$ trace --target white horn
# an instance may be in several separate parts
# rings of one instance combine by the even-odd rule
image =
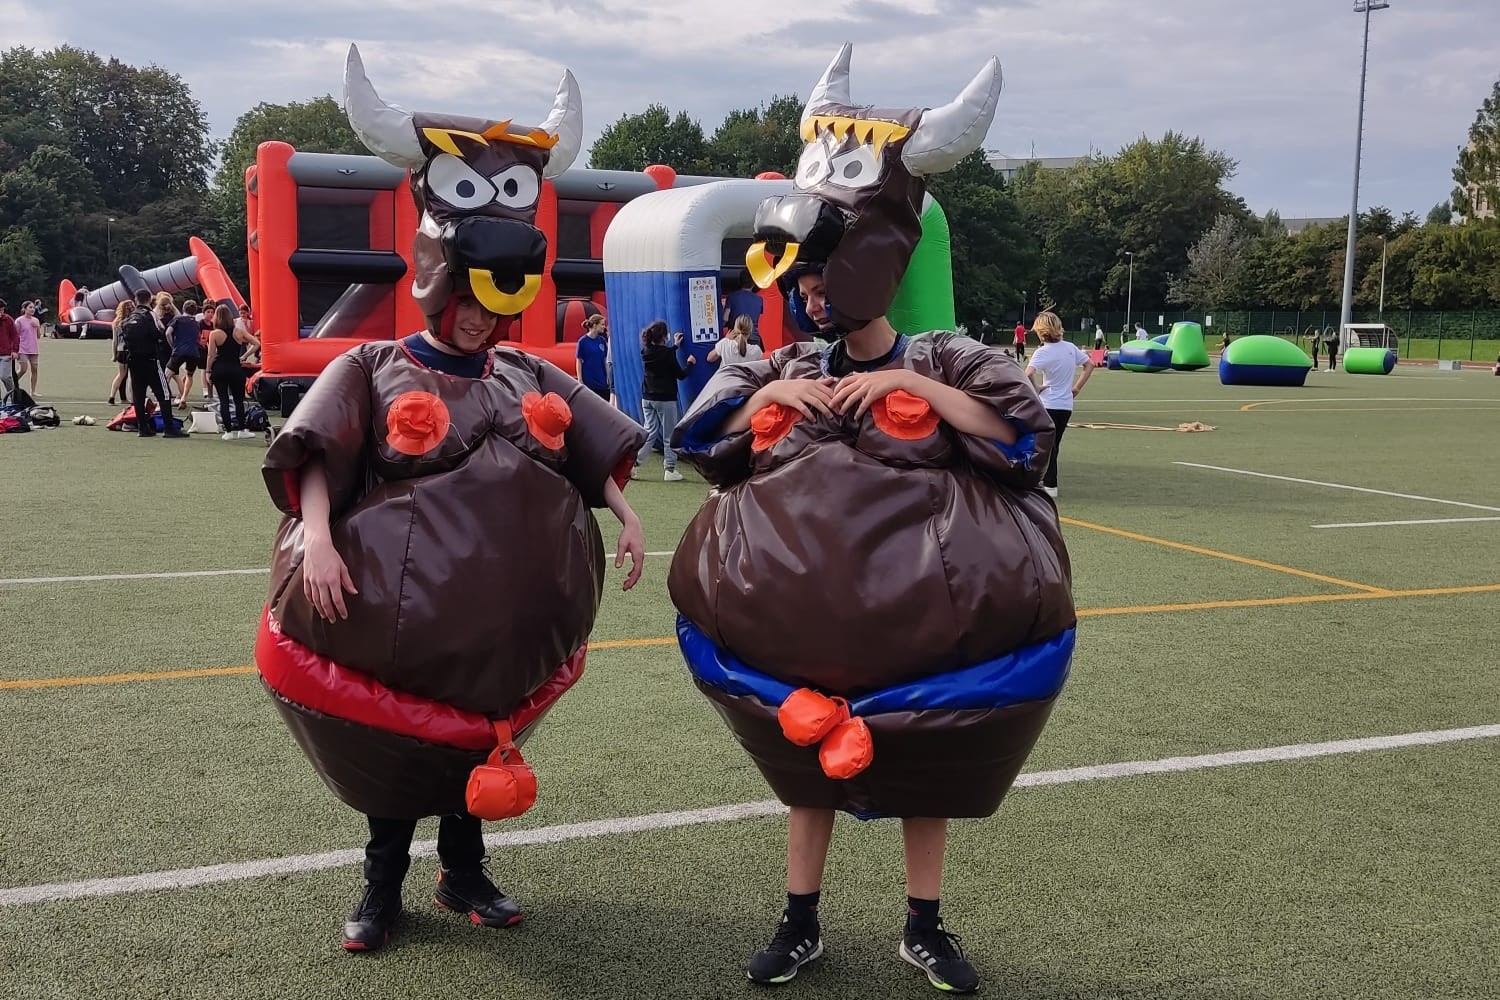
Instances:
[[[551,113],[540,128],[559,139],[550,152],[543,173],[544,178],[553,178],[561,174],[571,166],[581,149],[584,128],[581,95],[576,79],[570,70],[565,70]]]
[[[1003,83],[1003,76],[998,58],[992,57],[956,100],[943,107],[925,111],[915,131],[903,146],[902,161],[912,176],[934,175],[948,170],[981,145],[993,120]]]
[[[809,119],[821,108],[828,105],[852,106],[850,79],[850,66],[852,55],[852,43],[845,42],[813,90],[805,106],[801,124],[805,127]]]
[[[367,77],[357,47],[351,43],[347,58],[344,79],[344,109],[354,132],[371,152],[393,165],[413,170],[426,162],[410,113],[382,101]]]

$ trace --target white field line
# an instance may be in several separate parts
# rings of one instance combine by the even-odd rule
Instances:
[[[265,568],[235,569],[133,574],[112,574],[81,576],[67,576],[0,579],[0,587],[68,583],[91,583],[167,579],[201,578],[264,575],[270,571],[266,567]],[[674,550],[645,552],[644,556],[667,557],[674,555]]]
[[[1090,403],[1129,403],[1140,404],[1219,403],[1240,405],[1279,402],[1294,403],[1327,402],[1476,402],[1494,403],[1495,397],[1346,397],[1287,398],[1283,396],[1263,399],[1253,398],[1236,398],[1224,396],[1208,398],[1142,398],[1120,399],[1096,397],[1084,395],[1077,400],[1080,406]]]
[[[1174,462],[1175,465],[1186,467],[1322,487],[1460,507],[1500,513],[1500,507],[1393,492],[1369,488],[1290,477],[1251,471],[1187,462]]]
[[[1406,520],[1323,524],[1311,525],[1315,529],[1336,529],[1382,527],[1457,524],[1495,522],[1500,521],[1500,517],[1469,517],[1462,518]]]
[[[30,585],[68,583],[84,583],[145,580],[265,575],[270,571],[266,568],[192,571],[136,574],[111,574],[87,576],[67,576],[0,579],[0,587]]]
[[[1016,781],[1016,787],[1042,787],[1156,774],[1350,754],[1487,739],[1500,738],[1500,724],[1473,727],[1141,761],[1133,761],[1023,774]],[[356,865],[364,859],[362,848],[155,872],[132,876],[26,886],[0,890],[0,908],[200,886],[277,875],[312,872]],[[709,808],[567,824],[484,836],[490,848],[518,847],[738,821],[779,815],[786,810],[776,801],[758,801]],[[436,854],[436,840],[414,842],[411,854],[426,857]]]

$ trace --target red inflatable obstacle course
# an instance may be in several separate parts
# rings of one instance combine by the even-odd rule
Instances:
[[[112,333],[112,322],[117,306],[143,288],[153,293],[165,291],[173,295],[201,286],[206,297],[221,303],[232,303],[236,315],[245,306],[245,299],[228,275],[214,251],[199,237],[190,237],[189,243],[190,256],[146,271],[140,271],[127,264],[119,268],[120,280],[98,290],[81,289],[68,279],[61,280],[58,290],[57,314],[60,332],[66,337],[90,337],[109,338]]]

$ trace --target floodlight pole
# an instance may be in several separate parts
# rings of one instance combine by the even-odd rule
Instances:
[[[117,220],[113,217],[107,217],[107,256],[106,275],[112,274],[112,225]]]
[[[1364,14],[1364,35],[1361,71],[1352,204],[1349,220],[1340,328],[1340,342],[1342,347],[1345,335],[1344,331],[1352,320],[1353,292],[1358,216],[1360,171],[1362,152],[1363,126],[1366,92],[1370,19],[1373,11],[1387,9],[1390,5],[1388,0],[1355,0],[1354,12]]]
[[[1388,238],[1382,234],[1381,238],[1382,246],[1381,279],[1380,284],[1379,311],[1379,318],[1383,324],[1383,314],[1385,290],[1386,272]]]
[[[1130,328],[1133,291],[1133,276],[1134,252],[1126,251],[1126,255],[1129,259],[1128,285],[1127,294],[1127,321],[1126,325],[1128,334]]]

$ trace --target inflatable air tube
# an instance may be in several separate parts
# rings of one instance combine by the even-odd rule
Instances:
[[[199,237],[194,236],[189,239],[189,249],[196,264],[196,280],[207,296],[220,304],[231,304],[231,310],[237,319],[247,302],[227,273],[214,251]]]
[[[1225,385],[1280,387],[1302,387],[1305,383],[1312,361],[1296,345],[1277,337],[1266,335],[1244,336],[1231,343],[1221,356],[1219,368],[1220,382]]]
[[[1169,334],[1162,334],[1150,338],[1149,342],[1164,345],[1169,344]]]
[[[1116,351],[1107,353],[1106,362],[1106,366],[1108,370],[1123,370],[1123,366],[1121,360],[1119,352]]]
[[[1185,371],[1199,370],[1209,367],[1210,361],[1204,339],[1202,327],[1196,322],[1176,322],[1173,326],[1167,338],[1166,343],[1172,355],[1171,366],[1174,370]]]
[[[1137,341],[1125,344],[1119,352],[1121,366],[1128,371],[1148,373],[1156,373],[1170,369],[1172,357],[1171,352],[1164,345],[1149,341]]]
[[[1344,370],[1351,374],[1374,375],[1386,375],[1393,371],[1397,363],[1397,355],[1395,351],[1387,348],[1367,347],[1354,347],[1346,350],[1344,357]]]

